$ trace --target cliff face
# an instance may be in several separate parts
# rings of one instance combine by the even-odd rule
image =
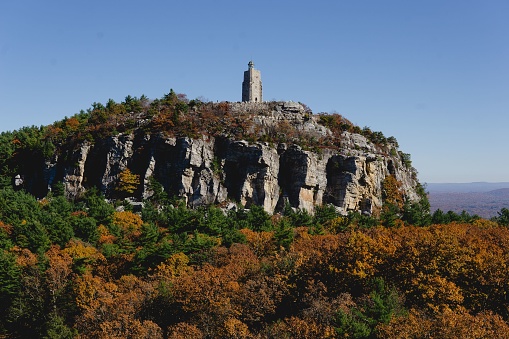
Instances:
[[[90,143],[85,141],[70,149],[62,150],[59,155],[44,164],[44,175],[38,179],[43,180],[45,185],[50,186],[56,181],[63,181],[66,193],[72,199],[93,186],[97,186],[108,196],[115,196],[120,173],[127,168],[140,177],[140,185],[133,195],[139,199],[150,197],[153,193],[150,187],[151,178],[156,179],[171,196],[176,195],[184,198],[190,207],[236,201],[248,207],[252,204],[261,205],[268,212],[275,212],[289,202],[291,206],[312,211],[316,205],[331,203],[344,212],[355,210],[370,213],[382,206],[382,182],[391,173],[401,184],[407,199],[414,201],[420,199],[416,193],[417,180],[415,170],[403,163],[395,145],[389,145],[383,150],[359,134],[343,132],[341,136],[341,147],[308,149],[292,144],[281,143],[276,145],[268,142],[250,142],[243,140],[236,140],[228,136],[175,137],[147,133],[140,127],[130,133],[118,135]],[[263,133],[268,133],[284,121],[311,137],[327,138],[332,132],[317,122],[317,117],[309,114],[299,103],[281,103],[269,110],[262,104],[230,103],[231,111],[260,110],[265,114],[255,114],[254,120]]]

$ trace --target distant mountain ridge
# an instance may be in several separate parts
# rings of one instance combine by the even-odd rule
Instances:
[[[470,183],[426,183],[426,189],[431,193],[439,192],[458,193],[481,192],[486,192],[505,188],[509,188],[509,182],[472,182]]]
[[[509,208],[509,182],[503,182],[493,183],[485,182],[477,182],[473,183],[461,183],[427,184],[426,188],[429,192],[430,212],[440,209],[445,212],[450,210],[457,213],[465,211],[472,215],[476,214],[484,218],[489,218],[497,216],[499,211],[503,208]]]

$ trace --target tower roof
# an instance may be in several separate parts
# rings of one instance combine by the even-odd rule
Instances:
[[[251,60],[248,64],[249,68],[254,68],[254,62]]]

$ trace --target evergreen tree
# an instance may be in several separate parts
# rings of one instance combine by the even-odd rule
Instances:
[[[494,218],[494,220],[503,226],[509,226],[509,209],[507,208],[503,208],[498,212],[498,216]]]
[[[315,207],[314,222],[316,224],[321,224],[323,225],[339,216],[338,212],[336,210],[335,206],[330,204],[324,204],[326,205],[317,206]]]
[[[90,243],[94,243],[99,239],[99,234],[97,228],[96,221],[94,218],[88,217],[79,214],[71,218],[69,222],[74,230],[75,235],[84,241]]]
[[[256,231],[269,231],[273,229],[273,227],[270,216],[263,208],[262,206],[255,205],[251,205],[247,214],[246,220],[249,228]]]
[[[17,265],[15,256],[11,254],[4,250],[0,250],[0,314],[5,315],[13,299],[17,294],[19,290],[20,286],[19,280],[20,278],[20,269]],[[6,319],[0,319],[0,325],[4,320]],[[0,334],[2,330],[0,327]]]
[[[381,323],[386,325],[395,316],[401,316],[407,313],[403,306],[403,302],[396,289],[387,287],[387,286],[382,278],[375,278],[372,283],[373,289],[367,298],[362,301],[359,307],[352,308],[349,312],[339,311],[336,317],[337,325],[336,332],[343,337],[360,338],[376,338],[376,326]]]
[[[101,224],[108,227],[111,225],[113,214],[115,210],[113,206],[106,201],[104,195],[95,188],[91,188],[86,192],[84,200],[87,208],[88,208],[87,213],[89,216],[95,219],[98,225]]]
[[[66,325],[63,318],[55,313],[51,313],[47,322],[46,323],[46,332],[43,338],[46,339],[71,339],[76,337],[77,333],[75,330],[73,330]]]
[[[289,219],[284,216],[277,224],[275,230],[274,237],[278,245],[288,250],[294,239],[294,230],[291,223]]]

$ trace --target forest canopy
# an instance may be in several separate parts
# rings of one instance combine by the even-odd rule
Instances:
[[[508,332],[509,303],[505,297],[509,289],[509,233],[503,212],[492,221],[465,215],[454,215],[458,221],[418,227],[398,218],[390,226],[383,226],[384,219],[354,214],[342,216],[331,206],[318,206],[315,215],[288,207],[280,214],[270,216],[260,207],[254,206],[248,210],[239,206],[228,211],[212,206],[195,210],[189,209],[177,199],[171,199],[163,194],[145,202],[142,210],[136,213],[130,206],[106,201],[99,192],[92,190],[79,200],[69,201],[54,192],[40,201],[22,191],[3,189],[0,193],[0,332],[6,337],[87,338],[131,337],[136,338],[247,338],[420,338],[425,337],[458,338],[504,337]]]

